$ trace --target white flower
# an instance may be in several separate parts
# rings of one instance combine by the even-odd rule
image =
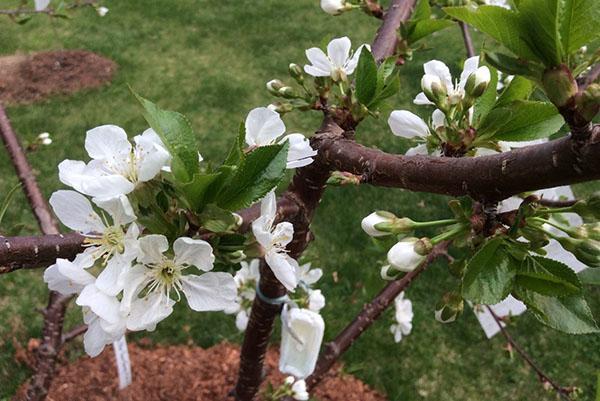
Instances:
[[[321,0],[320,5],[323,11],[331,15],[338,15],[347,9],[347,5],[345,0]]]
[[[34,6],[36,11],[42,11],[46,9],[51,1],[52,0],[34,0]]]
[[[317,282],[321,278],[323,274],[322,269],[318,268],[311,268],[311,262],[300,265],[293,259],[291,261],[295,268],[295,271],[298,282],[303,282],[305,285],[310,286]]]
[[[310,395],[307,391],[305,381],[301,379],[297,381],[293,384],[291,389],[292,389],[293,394],[292,396],[294,400],[300,401],[304,401],[309,400]]]
[[[501,7],[507,9],[511,9],[511,7],[507,0],[484,0],[484,2],[486,5],[495,6]]]
[[[282,314],[282,329],[281,350],[279,366],[279,370],[283,373],[290,374],[300,378],[305,378],[313,372],[315,367],[324,333],[324,322],[321,316],[317,313],[307,309],[293,308],[290,310],[285,305]]]
[[[406,238],[395,244],[388,252],[387,257],[388,261],[395,270],[406,272],[410,272],[417,268],[420,263],[425,259],[425,256],[418,254],[415,250],[415,245],[418,240],[417,238]]]
[[[87,329],[83,336],[84,348],[85,352],[91,357],[94,357],[100,354],[106,345],[110,344],[120,339],[125,334],[126,330],[125,320],[121,317],[116,321],[112,323],[105,320],[96,314],[88,307],[83,307],[83,319],[85,324],[87,325]]]
[[[262,247],[264,251],[264,258],[276,277],[289,291],[293,291],[299,281],[296,276],[294,259],[288,256],[285,249],[286,245],[293,239],[293,225],[288,222],[282,222],[273,227],[274,222],[276,215],[277,207],[275,193],[272,191],[266,195],[261,204],[261,216],[252,223],[252,227],[253,233],[257,241]]]
[[[44,281],[47,283],[50,290],[59,292],[64,295],[79,294],[86,285],[95,283],[96,278],[86,270],[94,264],[94,260],[88,253],[80,253],[72,262],[66,259],[58,258],[55,263],[46,269],[44,273]]]
[[[171,297],[171,293],[175,293],[179,301],[183,292],[191,309],[198,311],[216,311],[228,309],[236,298],[236,284],[231,274],[222,272],[212,272],[214,257],[211,246],[205,241],[182,236],[173,242],[173,258],[163,255],[170,248],[167,238],[161,235],[149,235],[139,239],[141,254],[137,259],[140,263],[126,272],[121,309],[128,313],[127,328],[131,330],[153,330],[156,324],[171,314],[175,302]],[[192,265],[204,272],[202,275],[184,274]]]
[[[393,134],[399,137],[424,139],[431,134],[431,129],[420,117],[406,110],[400,110],[398,111],[393,111],[390,115],[388,122]],[[446,116],[440,109],[435,109],[432,114],[431,119],[431,128],[434,130],[445,126]],[[422,143],[407,150],[406,156],[417,155],[428,155],[429,153],[426,144]]]
[[[309,141],[304,135],[297,133],[289,134],[277,141],[285,132],[286,128],[284,123],[278,113],[266,107],[260,107],[251,110],[246,119],[245,124],[245,139],[247,144],[252,147],[272,145],[277,143],[281,144],[288,140],[289,146],[287,160],[287,168],[295,168],[305,166],[313,162],[313,157],[318,153],[310,145]]]
[[[103,6],[99,7],[98,7],[96,11],[100,17],[104,17],[109,11],[110,10],[106,7]]]
[[[394,219],[390,216],[385,216],[379,212],[374,212],[364,218],[361,222],[361,227],[365,233],[372,237],[379,237],[384,236],[391,235],[391,233],[378,230],[375,226],[381,223],[391,223]]]
[[[42,145],[47,146],[53,143],[49,133],[47,132],[42,132],[44,133],[40,133],[37,137],[37,142]]]
[[[230,308],[225,309],[224,312],[228,314],[236,314],[236,327],[241,331],[245,331],[248,321],[251,309],[251,305],[254,300],[256,293],[255,288],[260,277],[259,268],[259,259],[254,259],[249,263],[242,261],[240,270],[237,271],[234,278],[237,288],[237,296],[235,300],[235,304],[232,304]]]
[[[475,56],[467,59],[464,64],[464,68],[457,84],[453,84],[451,75],[448,67],[443,62],[436,60],[429,61],[423,65],[425,74],[421,80],[423,92],[419,93],[414,99],[414,103],[418,105],[430,105],[435,103],[425,93],[432,93],[435,85],[440,85],[442,89],[447,95],[449,104],[456,104],[460,102],[464,96],[464,89],[470,75],[478,69],[479,57]]]
[[[309,298],[308,296],[309,303],[308,307],[311,311],[318,312],[325,306],[326,302],[325,298],[322,293],[321,290],[309,290]]]
[[[410,334],[412,327],[412,320],[414,316],[412,308],[412,303],[409,299],[404,299],[404,291],[395,298],[395,317],[396,323],[390,326],[390,330],[394,336],[394,339],[396,343],[400,342],[403,336]]]
[[[135,223],[131,224],[136,218],[128,199],[123,195],[107,200],[94,200],[96,204],[108,213],[112,219],[111,223],[104,220],[94,211],[91,204],[87,198],[77,192],[68,190],[60,190],[53,193],[49,202],[59,220],[66,226],[86,236],[85,244],[87,248],[84,252],[96,260],[102,259],[104,268],[97,278],[96,285],[109,295],[116,295],[122,288],[122,273],[129,268],[138,251],[137,238],[139,234],[139,229]],[[125,230],[127,223],[129,227]]]
[[[170,156],[157,134],[151,129],[146,130],[143,134],[134,137],[135,149],[130,143],[125,132],[122,128],[112,125],[104,125],[88,131],[86,135],[85,148],[92,160],[87,164],[82,161],[65,160],[59,164],[59,178],[65,184],[86,195],[101,198],[109,198],[132,192],[138,183],[149,181],[156,176],[169,161]]]
[[[367,45],[363,45],[350,57],[351,43],[349,37],[342,37],[331,40],[327,47],[327,56],[321,49],[314,47],[306,50],[306,57],[312,65],[304,65],[304,71],[308,74],[315,77],[330,77],[335,81],[346,80],[347,76],[353,73],[357,65],[363,46],[369,47]]]

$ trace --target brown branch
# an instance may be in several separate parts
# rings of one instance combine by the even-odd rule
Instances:
[[[319,156],[331,169],[348,172],[362,176],[363,182],[386,187],[395,187],[418,191],[457,196],[468,195],[477,200],[497,201],[522,192],[600,179],[600,131],[585,143],[581,145],[567,137],[542,144],[517,149],[507,152],[494,155],[470,158],[457,158],[392,155],[376,149],[369,148],[346,139],[334,140],[325,136],[314,139],[319,151]]]
[[[45,399],[55,373],[56,359],[60,350],[63,324],[67,305],[71,297],[63,295],[57,292],[50,291],[48,304],[44,312],[44,324],[42,332],[42,341],[36,353],[36,370],[27,389],[26,396],[27,401],[40,401]],[[59,232],[57,222],[53,217],[37,183],[34,175],[16,135],[2,106],[0,104],[0,133],[23,188],[34,215],[43,234],[56,236]],[[12,254],[20,249],[16,247],[8,250]],[[34,247],[33,252],[39,254],[39,248]],[[58,247],[54,249],[58,254],[62,248]],[[8,242],[4,242],[3,246],[7,247]]]
[[[41,230],[45,234],[58,234],[57,225],[41,192],[36,182],[35,176],[27,160],[24,152],[12,128],[9,120],[1,104],[0,106],[0,135],[10,156],[13,165],[22,184],[24,190]]]
[[[513,338],[508,331],[502,324],[502,318],[497,315],[493,310],[493,309],[486,305],[487,309],[499,327],[501,332],[512,348],[515,349],[522,358],[536,373],[539,379],[543,384],[547,383],[555,389],[559,396],[566,400],[571,400],[570,395],[574,390],[571,388],[563,387],[559,385],[548,376],[536,363],[521,347]]]
[[[459,21],[459,26],[460,26],[464,42],[465,48],[467,55],[469,58],[474,56],[475,52],[471,36],[469,30],[469,26],[465,23],[461,21]]]
[[[383,22],[376,35],[372,45],[372,51],[374,58],[378,61],[384,60],[387,57],[391,56],[395,53],[397,42],[397,31],[400,26],[401,22],[408,20],[416,2],[415,0],[393,0],[384,16]]]
[[[86,324],[83,324],[79,325],[67,332],[62,335],[61,340],[62,345],[73,340],[86,332],[88,328]]]
[[[354,320],[346,326],[334,340],[326,345],[318,360],[315,370],[306,380],[307,385],[309,389],[314,388],[323,378],[336,361],[354,342],[363,333],[367,330],[394,301],[397,296],[403,291],[438,257],[446,255],[446,251],[449,244],[447,241],[436,246],[422,263],[414,270],[406,274],[400,279],[393,281],[386,285],[378,295],[369,303],[364,306],[362,311],[358,314]]]

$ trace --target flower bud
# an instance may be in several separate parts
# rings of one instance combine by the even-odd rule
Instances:
[[[487,88],[491,80],[491,76],[489,68],[487,66],[483,66],[478,68],[475,72],[471,73],[467,80],[465,87],[465,91],[468,96],[472,98],[476,98],[481,96]]]
[[[109,11],[110,10],[106,7],[102,6],[96,9],[97,12],[100,17],[104,17]]]
[[[345,11],[349,9],[349,8],[345,0],[321,0],[320,5],[323,11],[331,15],[339,15]]]
[[[52,142],[52,140],[49,133],[47,132],[43,132],[45,133],[41,133],[37,136],[36,141],[38,144],[46,146],[51,144]]]
[[[276,102],[267,106],[267,108],[273,111],[275,111],[281,114],[282,114],[293,111],[294,107],[293,105],[289,103]]]
[[[325,306],[326,302],[325,298],[322,294],[321,290],[310,290],[308,298],[309,305],[308,306],[309,309],[315,312],[318,312]]]
[[[447,91],[446,87],[438,76],[426,74],[422,78],[421,83],[421,87],[424,93],[429,100],[437,105],[440,109],[444,109],[440,106],[446,103]]]
[[[464,303],[462,297],[458,293],[450,292],[445,294],[436,306],[435,314],[435,318],[438,322],[443,323],[449,323],[453,322],[462,314],[464,307]]]
[[[577,93],[578,88],[577,84],[568,67],[564,65],[561,65],[557,67],[547,69],[542,76],[542,83],[544,90],[550,101],[558,107],[565,106],[570,99]]]
[[[600,84],[594,83],[589,85],[586,89],[581,95],[577,97],[577,107],[580,113],[586,121],[592,121],[593,119],[600,110]]]
[[[382,231],[375,226],[382,224],[389,224],[393,222],[397,218],[394,214],[384,211],[377,211],[372,213],[363,219],[361,223],[362,228],[369,236],[376,237],[390,235],[393,233],[390,231]]]
[[[416,238],[407,238],[395,244],[388,252],[387,258],[392,268],[399,271],[408,272],[415,270],[426,257],[416,251],[416,247],[423,248],[423,241]],[[419,246],[415,246],[419,243]],[[425,249],[419,249],[422,251]]]
[[[275,79],[268,82],[267,81],[266,87],[269,92],[273,95],[278,96],[280,96],[279,91],[281,88],[285,87],[284,83],[277,79]]]
[[[298,97],[298,95],[297,91],[293,88],[289,86],[284,86],[278,90],[278,94],[283,97],[287,99],[293,99]]]
[[[347,185],[359,185],[361,182],[361,177],[348,172],[334,171],[331,175],[327,181],[328,185],[340,186]]]
[[[297,401],[305,401],[309,400],[310,396],[308,392],[307,391],[306,384],[304,380],[298,380],[293,384],[291,389],[292,391],[292,398]]]
[[[600,267],[600,242],[592,239],[576,239],[568,237],[556,238],[563,248],[570,252],[581,262],[590,267]]]
[[[302,83],[304,79],[303,71],[301,67],[294,63],[290,63],[288,69],[289,73],[291,77],[299,83]]]

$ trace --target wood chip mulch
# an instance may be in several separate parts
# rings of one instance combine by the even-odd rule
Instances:
[[[69,94],[83,89],[100,87],[111,80],[117,68],[116,64],[112,61],[89,51],[79,50],[59,50],[24,55],[20,54],[0,57],[0,102],[6,104],[28,104],[42,100],[54,95],[60,95]]]
[[[72,364],[61,367],[52,385],[46,401],[102,401],[106,400],[127,401],[229,401],[233,399],[228,396],[234,386],[239,363],[239,346],[228,343],[223,343],[207,349],[180,345],[174,346],[159,346],[149,349],[130,343],[129,350],[132,366],[133,384],[120,392],[112,347],[107,347],[101,355],[95,358],[83,357]],[[311,395],[320,401],[386,401],[385,397],[353,376],[339,372],[341,366],[337,366],[332,374],[327,376]],[[272,347],[266,355],[266,380],[277,386],[283,382],[284,376],[277,370],[278,358],[278,350]],[[19,400],[25,386],[13,400]]]

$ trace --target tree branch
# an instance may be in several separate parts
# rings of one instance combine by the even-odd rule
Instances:
[[[474,56],[475,52],[471,36],[469,30],[469,26],[465,23],[461,21],[459,21],[459,26],[460,26],[464,42],[465,48],[467,55],[469,58]]]
[[[400,279],[393,281],[386,285],[380,293],[369,303],[364,306],[362,310],[351,323],[349,323],[335,339],[326,345],[318,360],[315,370],[312,375],[307,378],[306,382],[309,389],[315,387],[323,378],[336,361],[354,342],[361,334],[367,330],[394,301],[397,296],[403,291],[438,257],[446,255],[446,251],[449,244],[447,241],[434,247],[425,260],[414,270],[406,274]]]
[[[372,46],[372,53],[376,61],[381,61],[395,53],[397,42],[397,31],[400,26],[401,22],[408,20],[415,4],[416,0],[393,0],[390,5],[384,16],[383,22],[375,36]]]
[[[570,395],[573,391],[573,389],[560,386],[549,377],[542,369],[538,367],[534,360],[530,357],[512,337],[503,325],[502,322],[502,318],[497,315],[493,310],[493,309],[486,305],[485,306],[499,327],[501,332],[512,348],[515,349],[522,358],[536,373],[543,384],[547,383],[554,388],[560,397],[569,401],[571,400]]]
[[[467,195],[482,201],[497,201],[522,192],[593,180],[600,178],[600,132],[592,136],[589,141],[581,144],[567,137],[538,145],[530,146],[494,155],[470,158],[456,158],[421,156],[408,156],[389,154],[379,150],[366,147],[346,139],[336,140],[326,137],[317,138],[315,142],[319,150],[318,158],[332,169],[343,171],[362,176],[362,182],[385,187],[395,187],[418,191],[457,196]]]

